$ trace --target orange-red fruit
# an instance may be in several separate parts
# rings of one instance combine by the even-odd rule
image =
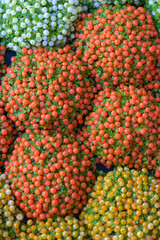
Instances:
[[[86,118],[85,124],[87,127],[83,134],[88,138],[85,143],[94,153],[99,158],[101,163],[105,164],[108,168],[112,165],[118,165],[125,166],[127,165],[131,168],[139,169],[146,166],[150,170],[155,170],[159,167],[160,147],[160,103],[152,96],[151,92],[146,92],[144,88],[138,89],[132,85],[129,87],[122,85],[115,90],[107,88],[97,94],[94,101],[93,112],[88,116]]]
[[[25,130],[26,128],[39,129],[37,128],[46,129],[50,129],[54,125],[55,127],[60,126],[62,128],[67,127],[71,131],[79,124],[83,124],[83,116],[87,114],[92,109],[91,102],[97,90],[92,79],[88,78],[88,72],[87,68],[78,58],[71,49],[72,48],[68,45],[57,51],[53,49],[47,50],[43,48],[40,48],[32,50],[22,49],[22,56],[15,61],[14,58],[12,65],[8,70],[2,81],[2,94],[1,99],[4,103],[5,110],[9,118],[14,121],[17,129],[21,131]]]
[[[25,212],[27,217],[32,218],[36,218],[39,220],[46,218],[50,218],[56,215],[77,214],[79,210],[83,208],[87,200],[87,194],[91,191],[91,187],[95,180],[95,176],[92,172],[91,163],[92,153],[88,150],[86,155],[86,147],[84,150],[76,139],[76,136],[72,134],[67,135],[65,132],[58,130],[59,131],[47,130],[34,130],[27,129],[26,132],[16,139],[12,153],[9,155],[8,159],[5,163],[5,172],[11,184],[13,194],[16,198],[16,204]]]
[[[158,56],[160,56],[160,40],[152,18],[149,12],[146,12],[144,8],[140,7],[137,8],[133,6],[123,6],[119,8],[104,5],[92,14],[85,15],[82,20],[77,23],[77,27],[76,40],[74,44],[76,48],[76,53],[89,68],[91,71],[91,77],[94,77],[96,82],[100,83],[104,86],[113,87],[123,83],[127,85],[133,84],[139,87],[147,83],[153,82],[159,79],[158,68]]]

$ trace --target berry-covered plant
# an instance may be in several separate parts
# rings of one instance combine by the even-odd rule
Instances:
[[[24,217],[23,213],[19,210],[15,204],[15,202],[9,183],[9,181],[5,175],[0,172],[0,240],[11,240],[15,239],[16,233],[19,231],[22,221]]]
[[[8,160],[5,164],[5,172],[11,183],[12,192],[16,198],[16,204],[25,212],[28,218],[36,218],[39,220],[57,215],[64,215],[72,213],[77,214],[79,209],[83,208],[87,201],[87,193],[90,192],[96,176],[92,173],[91,160],[93,154],[86,150],[81,149],[80,144],[76,140],[74,135],[59,131],[37,130],[33,131],[27,128],[26,132],[16,139],[13,152],[9,155]]]
[[[11,144],[14,140],[15,138],[16,130],[14,129],[12,121],[6,117],[5,112],[4,114],[3,102],[0,101],[0,168],[3,164],[3,161],[6,159],[9,148]],[[1,85],[0,88],[1,90]]]
[[[88,78],[88,70],[71,50],[71,46],[67,45],[62,49],[55,51],[54,49],[48,50],[41,48],[32,50],[22,49],[22,56],[17,59],[14,57],[12,58],[13,64],[8,70],[2,81],[2,96],[1,100],[5,102],[5,110],[8,114],[7,116],[14,122],[18,130],[22,131],[26,128],[38,129],[39,128],[51,128],[51,125],[64,127],[65,126],[71,130],[77,127],[77,124],[83,124],[83,118],[91,109],[91,101],[97,91],[97,87],[94,87],[94,81]]]
[[[109,168],[112,165],[120,165],[125,166],[127,165],[131,168],[139,169],[146,166],[150,170],[156,170],[160,155],[160,105],[151,94],[146,92],[143,88],[137,90],[132,84],[129,88],[123,85],[121,87],[116,89],[115,91],[105,87],[104,91],[100,91],[93,102],[94,104],[93,111],[90,115],[86,117],[86,123],[87,129],[84,133],[84,136],[89,138],[86,141],[86,146],[91,148],[91,150],[97,155],[101,162]],[[156,162],[157,155],[158,157]]]
[[[81,0],[38,0],[34,1],[30,0],[1,0],[0,5],[0,38],[3,38],[3,41],[8,48],[15,51],[20,51],[23,47],[28,48],[38,46],[44,46],[65,45],[67,38],[74,39],[74,22],[79,18],[82,11],[82,4]]]
[[[137,6],[143,5],[144,4],[144,0],[82,0],[83,9],[84,11],[88,11],[91,12],[97,8],[98,8],[105,4],[112,5],[118,5],[129,4],[133,4]]]
[[[83,222],[70,215],[71,216],[68,215],[64,218],[58,217],[55,219],[50,218],[45,221],[44,220],[42,221],[36,222],[30,219],[27,222],[27,224],[22,224],[21,226],[22,230],[20,231],[19,235],[20,239],[22,237],[28,240],[32,239],[37,240],[41,239],[56,240],[60,240],[58,239],[65,240],[75,240],[73,239],[82,240],[89,240],[85,226]]]
[[[147,91],[151,91],[153,95],[156,99],[156,100],[160,102],[160,55],[159,53],[158,61],[159,75],[159,79],[156,81],[153,80],[153,81],[145,85],[144,87],[146,90]]]
[[[142,171],[130,170],[126,168],[119,167],[112,172],[109,172],[104,178],[99,176],[86,206],[81,214],[81,220],[84,221],[93,240],[116,240],[131,239],[129,240],[139,239],[143,240],[158,239],[159,235],[160,227],[159,216],[160,218],[160,186],[159,181],[149,176],[147,169],[142,169]]]
[[[155,24],[159,32],[160,32],[160,1],[158,0],[145,0],[145,9],[149,11],[150,11],[150,12],[152,15],[155,21]]]
[[[38,240],[42,239],[51,240],[144,240],[159,239],[160,225],[160,83],[160,39],[151,15],[159,20],[158,11],[160,11],[156,0],[147,0],[146,9],[137,6],[143,4],[144,0],[34,0],[0,0],[0,39],[3,43],[0,47],[0,164],[5,174],[0,174],[0,240]],[[11,58],[12,64],[8,69],[4,63],[5,49],[3,45],[17,52],[17,56]],[[103,163],[108,170],[113,166],[117,167],[114,171],[107,174],[98,171],[95,163]],[[56,46],[65,45],[67,40],[72,40],[77,37],[73,44],[60,48]],[[156,178],[149,176],[148,169],[154,174]],[[83,13],[81,19],[75,27],[82,11],[88,13]],[[93,190],[93,185],[98,174],[97,182]],[[20,135],[15,137],[16,129]],[[91,194],[87,205],[88,193]],[[134,3],[133,7],[127,3]],[[79,213],[83,209],[79,219]]]
[[[146,91],[151,91],[151,92],[158,102],[160,102],[160,80],[159,80],[155,82],[154,81],[149,84],[145,85],[144,87]]]
[[[4,74],[6,67],[5,63],[4,65],[4,60],[6,48],[2,45],[0,43],[0,84],[1,82],[1,78],[2,74]]]
[[[158,37],[158,33],[154,25],[151,14],[142,7],[126,6],[114,6],[116,7],[108,6],[103,6],[93,13],[82,14],[82,20],[77,23],[77,27],[76,40],[74,44],[76,49],[76,53],[88,66],[91,72],[91,77],[94,77],[96,82],[99,82],[103,85],[112,87],[120,84],[121,83],[138,85],[138,87],[149,82],[159,80],[158,69],[160,68],[157,66],[158,58],[160,51],[159,47],[160,41]]]

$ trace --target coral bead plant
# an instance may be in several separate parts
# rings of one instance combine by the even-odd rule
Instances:
[[[160,158],[160,105],[151,94],[146,92],[143,88],[139,89],[136,88],[132,85],[129,87],[123,85],[115,90],[106,88],[98,94],[94,101],[93,113],[86,117],[86,123],[87,128],[83,135],[88,138],[85,143],[97,156],[103,165],[104,163],[108,168],[112,165],[118,165],[125,166],[127,165],[131,168],[139,169],[145,167],[151,170],[156,170],[159,160],[155,161],[157,157]]]
[[[4,114],[3,102],[0,102],[0,166],[4,165],[3,164],[3,161],[6,159],[9,148],[12,142],[13,142],[15,138],[16,130],[14,129],[12,121],[6,117],[5,112]],[[1,85],[0,87],[1,89]]]
[[[87,198],[87,193],[91,192],[91,187],[95,180],[95,176],[92,172],[91,163],[92,153],[89,154],[89,151],[83,150],[73,134],[67,135],[65,132],[48,130],[33,130],[27,129],[26,132],[16,139],[13,152],[9,155],[8,159],[5,163],[5,171],[11,183],[12,192],[16,198],[16,203],[26,214],[27,218],[36,218],[39,220],[52,217],[56,215],[64,215],[72,213],[77,214],[80,209],[86,204]]]
[[[6,67],[5,63],[4,65],[4,60],[6,48],[2,45],[0,43],[0,78],[1,78],[2,75],[5,71]],[[1,83],[1,79],[0,80],[0,84]]]
[[[28,240],[32,239],[37,240],[41,239],[56,240],[60,240],[58,239],[65,240],[75,240],[73,239],[82,240],[89,240],[89,238],[87,234],[86,228],[83,222],[79,220],[72,216],[67,215],[65,218],[58,217],[55,219],[51,218],[44,221],[44,220],[36,222],[30,219],[27,222],[27,224],[22,224],[21,226],[22,230],[20,230],[19,237],[20,240],[23,237],[24,240]]]
[[[158,37],[158,33],[153,22],[151,14],[142,7],[126,6],[119,7],[103,6],[93,13],[82,14],[82,20],[78,22],[76,29],[77,31],[76,36],[76,40],[74,44],[77,54],[88,66],[91,72],[91,76],[94,77],[96,82],[99,82],[103,85],[113,87],[121,83],[132,84],[139,86],[159,79],[157,62],[160,54],[160,48],[159,50],[160,41]]]
[[[145,85],[144,87],[146,91],[151,91],[151,92],[156,99],[158,103],[159,101],[160,103],[160,80],[159,80],[155,82],[154,81],[149,84]]]
[[[71,130],[77,127],[77,124],[82,124],[84,116],[91,110],[91,101],[97,91],[97,87],[94,87],[94,81],[88,78],[88,70],[71,50],[71,47],[68,45],[57,51],[53,49],[49,50],[42,48],[32,50],[22,49],[22,56],[17,59],[14,57],[12,58],[13,64],[8,70],[2,81],[2,96],[1,100],[4,101],[5,110],[8,114],[7,116],[14,122],[18,130],[22,131],[26,128],[31,128],[36,129],[41,128],[45,129],[51,127],[51,125],[64,127],[65,126]]]
[[[159,32],[160,32],[160,4],[159,0],[145,0],[145,9],[149,11],[150,11],[150,12],[152,15],[154,19],[155,24]]]
[[[147,91],[151,91],[153,95],[156,99],[156,100],[160,102],[160,56],[159,54],[158,60],[159,74],[159,79],[156,81],[153,80],[153,81],[145,85],[144,87],[146,90]],[[160,49],[160,46],[159,47]]]
[[[135,0],[0,0],[0,240],[133,240],[160,240],[160,50],[159,25],[154,23],[154,18],[158,20],[159,5],[152,6],[155,0]],[[8,54],[12,55],[10,67],[8,60]]]
[[[21,224],[24,218],[24,214],[19,210],[18,209],[15,203],[14,197],[13,197],[11,189],[9,184],[9,180],[7,178],[5,174],[2,174],[0,171],[0,240],[11,240],[15,239],[16,234],[19,230],[21,226]]]
[[[74,37],[73,31],[75,30],[74,23],[80,16],[82,11],[82,2],[78,0],[37,0],[33,1],[29,0],[1,0],[0,5],[0,38],[3,38],[3,41],[9,49],[16,51],[21,51],[19,50],[25,47],[29,48],[37,46],[47,46],[64,45],[68,38],[73,39]]]
[[[104,177],[98,177],[97,181],[86,206],[81,214],[80,218],[86,225],[93,240],[122,240],[126,239],[135,240],[144,240],[159,239],[160,225],[159,219],[160,215],[160,185],[156,179],[148,175],[147,169],[142,169],[142,171],[130,170],[126,168],[119,167],[112,172],[110,172]]]

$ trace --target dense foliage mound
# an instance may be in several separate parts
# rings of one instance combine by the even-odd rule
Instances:
[[[55,215],[66,215],[72,213],[77,214],[79,209],[82,209],[87,200],[87,193],[91,192],[91,187],[95,180],[95,176],[92,172],[91,163],[92,154],[86,149],[83,150],[73,134],[68,135],[64,132],[58,131],[37,130],[33,131],[27,128],[26,132],[16,139],[13,152],[5,163],[6,167],[5,171],[11,183],[12,192],[16,198],[16,204],[25,212],[27,217],[41,219],[53,217]]]
[[[56,127],[60,125],[63,129],[64,125],[71,130],[77,127],[77,124],[82,124],[84,115],[86,115],[91,109],[91,101],[97,91],[97,87],[94,87],[94,81],[88,78],[88,70],[71,50],[71,47],[68,45],[63,48],[56,51],[54,49],[48,50],[41,48],[32,50],[22,49],[22,56],[16,60],[15,56],[12,58],[13,64],[8,70],[2,81],[2,96],[1,100],[5,102],[5,111],[8,112],[8,117],[15,122],[17,129],[21,131],[27,128],[37,129],[42,128],[46,129],[51,127],[51,123]]]
[[[105,87],[104,91],[100,91],[98,96],[95,98],[94,103],[93,111],[86,119],[87,130],[84,132],[84,136],[89,138],[86,142],[86,146],[90,147],[92,151],[96,154],[102,163],[109,167],[113,164],[123,166],[127,165],[131,168],[139,169],[146,166],[149,170],[156,169],[159,161],[156,157],[160,158],[160,105],[151,94],[146,92],[143,88],[137,89],[132,85],[129,87],[123,86],[115,90],[115,91]]]
[[[38,0],[34,1],[28,0],[1,0],[0,5],[0,38],[3,38],[3,41],[8,48],[17,51],[25,47],[29,48],[35,46],[45,46],[64,45],[68,37],[73,40],[74,36],[73,32],[74,30],[74,23],[80,16],[83,8],[82,7],[81,0]]]
[[[86,63],[91,71],[91,77],[94,77],[96,82],[99,82],[104,85],[112,87],[121,83],[139,85],[145,84],[154,80],[155,81],[159,79],[158,69],[158,57],[160,54],[160,40],[158,37],[158,33],[153,22],[151,14],[142,7],[126,6],[119,7],[103,6],[93,13],[82,14],[82,21],[79,21],[76,28],[77,31],[76,36],[76,40],[74,44],[78,56],[81,57],[82,61]]]
[[[20,224],[21,224],[24,217],[22,213],[18,209],[16,205],[15,206],[15,201],[12,194],[9,183],[6,176],[0,172],[0,240],[14,240],[17,232],[20,228]]]
[[[159,215],[160,217],[160,203],[159,199],[160,193],[160,185],[157,180],[149,176],[146,168],[141,171],[131,170],[127,168],[118,167],[117,169],[107,174],[106,177],[98,177],[97,181],[86,206],[81,214],[81,219],[84,221],[93,240],[109,240],[130,239],[132,240],[137,239],[145,240],[158,239],[160,228]]]

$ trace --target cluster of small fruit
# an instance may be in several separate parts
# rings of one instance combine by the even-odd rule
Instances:
[[[105,239],[122,240],[126,238],[133,240],[157,239],[160,226],[158,219],[160,215],[159,195],[160,191],[160,101],[159,67],[160,63],[160,40],[151,15],[143,8],[129,5],[121,6],[104,5],[91,13],[83,13],[76,27],[75,40],[71,45],[66,45],[62,48],[43,45],[42,47],[22,48],[16,57],[11,57],[12,64],[7,69],[4,63],[4,55],[5,47],[1,46],[1,52],[0,59],[1,63],[0,108],[0,165],[5,169],[0,178],[0,212],[2,216],[0,220],[0,239],[34,240],[43,239],[85,240],[91,238],[97,240]],[[102,163],[109,169],[115,165],[116,169],[105,176],[98,177],[95,185],[97,171],[95,163]],[[80,221],[74,217],[81,211]],[[150,169],[152,177],[147,174]],[[26,9],[32,12],[33,8]],[[42,1],[45,6],[47,1]],[[8,16],[13,13],[8,11]]]

